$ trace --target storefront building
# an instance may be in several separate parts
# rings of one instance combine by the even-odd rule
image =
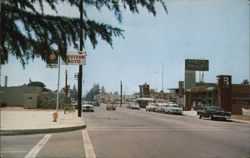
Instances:
[[[242,114],[242,108],[249,109],[250,109],[250,85],[248,84],[232,84],[232,77],[229,75],[221,75],[217,76],[217,83],[196,83],[194,87],[185,90],[185,110],[189,110],[193,108],[205,106],[204,105],[216,106],[220,106],[226,111],[232,112],[232,114]]]

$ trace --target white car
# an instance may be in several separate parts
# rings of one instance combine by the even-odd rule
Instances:
[[[140,108],[138,104],[136,103],[134,103],[130,105],[131,110],[132,109],[136,109],[139,110]]]
[[[154,112],[156,108],[156,105],[153,103],[150,104],[146,106],[146,111],[150,111],[149,112],[153,111]]]
[[[174,103],[168,103],[168,105],[164,110],[165,113],[172,114],[177,114],[182,115],[182,113],[183,115],[182,108],[180,108],[178,104]]]
[[[94,106],[90,104],[83,104],[82,107],[82,111],[85,112],[90,112],[88,111],[93,112],[94,112]]]
[[[164,112],[167,105],[166,103],[158,103],[155,105],[157,105],[155,109],[155,112],[165,113]]]

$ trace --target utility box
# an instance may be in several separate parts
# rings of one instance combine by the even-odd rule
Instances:
[[[36,94],[24,94],[24,108],[27,109],[32,109],[37,108],[37,101],[38,95]]]

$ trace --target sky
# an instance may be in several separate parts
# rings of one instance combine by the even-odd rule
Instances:
[[[134,14],[128,11],[123,11],[123,23],[118,23],[112,14],[103,8],[100,12],[93,8],[86,7],[89,17],[101,22],[107,23],[121,28],[125,31],[123,34],[125,38],[117,37],[113,38],[113,49],[105,42],[100,40],[95,50],[87,39],[86,43],[87,61],[83,68],[83,95],[96,83],[105,88],[109,92],[120,91],[120,80],[123,84],[123,90],[125,94],[132,94],[139,91],[139,85],[148,83],[152,89],[161,90],[163,82],[164,92],[171,88],[178,88],[178,82],[184,80],[185,65],[185,59],[205,59],[209,60],[209,71],[205,72],[204,81],[207,82],[216,83],[216,75],[232,75],[232,83],[240,83],[245,79],[250,79],[250,49],[249,45],[250,27],[250,5],[248,0],[166,0],[168,15],[160,5],[157,5],[157,14],[155,17],[146,10],[140,7],[139,14]],[[29,80],[43,82],[48,89],[56,90],[57,86],[58,69],[51,69],[46,67],[46,63],[38,58],[32,61],[23,68],[19,60],[12,56],[6,65],[2,65],[1,72],[1,85],[4,85],[4,76],[8,76],[8,86],[19,86],[29,82]],[[66,69],[68,73],[68,84],[77,86],[77,80],[73,77],[78,71],[78,66],[70,66],[62,65],[60,72],[60,88],[65,85],[64,77]],[[66,3],[58,5],[58,14],[75,17],[79,16],[77,9],[71,7]],[[56,14],[48,8],[45,8],[45,13],[50,14]],[[71,47],[69,51],[77,51]]]

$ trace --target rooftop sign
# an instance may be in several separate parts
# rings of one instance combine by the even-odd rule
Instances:
[[[209,60],[204,60],[190,59],[186,59],[185,62],[185,70],[201,71],[208,71],[209,69]]]

